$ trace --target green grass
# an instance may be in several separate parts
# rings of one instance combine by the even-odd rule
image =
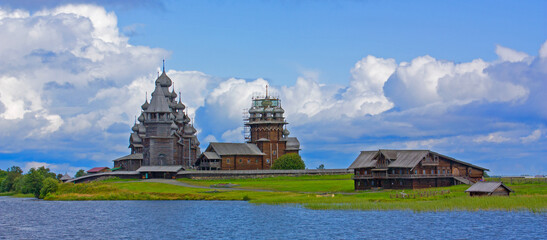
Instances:
[[[194,185],[207,186],[223,183],[239,184],[236,188],[251,189],[263,189],[275,191],[300,192],[354,192],[354,184],[350,174],[344,175],[318,175],[289,177],[275,177],[251,179],[233,179],[211,180],[177,179],[179,181]]]
[[[14,192],[2,192],[4,193],[0,193],[0,196],[7,196],[19,198],[34,198],[34,195],[29,193],[29,194],[18,193]]]
[[[45,200],[214,200],[244,200],[256,204],[292,205],[296,204],[311,209],[368,210],[401,210],[424,211],[444,211],[463,210],[467,211],[488,210],[522,211],[543,212],[547,211],[547,184],[538,183],[532,184],[521,184],[507,185],[517,192],[508,197],[469,197],[464,191],[470,186],[460,185],[448,187],[413,190],[404,190],[405,193],[414,195],[418,197],[403,199],[390,197],[403,190],[360,191],[355,192],[349,175],[339,175],[337,176],[317,176],[281,177],[258,179],[202,180],[180,180],[187,183],[198,185],[208,186],[212,184],[227,183],[239,184],[239,188],[276,190],[271,192],[223,189],[219,190],[184,187],[167,184],[151,182],[97,182],[77,184],[61,184],[57,192],[47,196]],[[418,193],[441,191],[449,189],[450,193],[439,195],[428,195]],[[335,194],[320,194],[334,191]]]

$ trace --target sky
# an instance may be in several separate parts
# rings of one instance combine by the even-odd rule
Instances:
[[[490,169],[489,175],[527,175],[547,174],[547,24],[547,1],[313,1],[228,1],[183,1],[69,0],[53,1],[22,0],[0,2],[0,160],[1,170],[16,165],[26,170],[44,165],[55,172],[73,174],[79,169],[113,165],[112,160],[130,153],[128,146],[130,129],[140,112],[140,106],[153,90],[156,77],[164,59],[166,69],[194,121],[203,150],[211,142],[243,142],[242,110],[250,107],[252,95],[264,93],[266,84],[272,93],[281,98],[291,136],[300,139],[302,156],[308,168],[313,169],[323,164],[328,168],[347,168],[361,151],[379,149],[428,149]]]

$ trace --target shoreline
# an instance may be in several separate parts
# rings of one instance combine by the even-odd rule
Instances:
[[[470,186],[464,185],[458,185],[449,187],[412,190],[404,190],[405,193],[413,194],[416,198],[396,198],[397,193],[403,190],[359,191],[353,191],[353,182],[350,176],[342,175],[337,177],[332,176],[328,177],[315,176],[311,177],[284,177],[253,179],[195,180],[184,179],[170,180],[176,184],[170,184],[162,182],[137,180],[133,181],[121,181],[109,180],[96,182],[76,184],[60,184],[58,191],[45,197],[45,200],[54,201],[122,200],[165,200],[246,201],[253,204],[284,205],[298,205],[307,209],[320,210],[342,210],[385,211],[396,210],[422,212],[461,211],[527,211],[537,213],[547,213],[547,184],[518,184],[510,186],[517,192],[509,197],[469,197],[464,191]],[[237,184],[236,189],[226,188],[214,188],[210,186],[219,183]]]

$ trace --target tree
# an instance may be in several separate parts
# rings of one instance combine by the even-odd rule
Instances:
[[[63,175],[59,173],[58,175],[57,173],[56,179],[59,180],[63,177]]]
[[[54,192],[57,191],[59,183],[58,180],[51,178],[47,178],[43,180],[42,185],[43,185],[40,191],[39,198],[43,199],[44,198],[49,194]]]
[[[305,169],[305,164],[299,155],[295,153],[290,153],[282,156],[273,162],[272,169]]]
[[[32,167],[26,175],[24,175],[21,191],[23,193],[32,193],[36,198],[40,198],[40,192],[43,186],[44,179],[51,179],[55,180],[56,174],[51,172],[50,173],[50,169],[42,166],[37,169],[33,168]]]
[[[14,191],[15,189],[15,184],[17,179],[22,175],[22,171],[20,167],[14,166],[10,167],[12,168],[7,169],[5,178],[0,183],[0,192],[5,192]]]
[[[317,168],[318,169],[325,169],[324,164],[320,164]]]
[[[40,191],[43,185],[43,180],[46,178],[39,171],[34,168],[31,168],[27,174],[25,174],[23,178],[23,182],[21,192],[27,194],[25,193],[30,193],[34,195],[37,199],[40,195]]]
[[[79,169],[75,175],[75,179],[76,178],[86,175],[86,174],[85,170],[81,169],[80,170]]]

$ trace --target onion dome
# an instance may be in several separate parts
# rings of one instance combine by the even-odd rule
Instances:
[[[146,100],[144,104],[141,106],[142,110],[147,110],[149,106],[149,104],[147,100]]]
[[[142,114],[138,117],[138,121],[140,122],[144,122],[145,118],[143,113],[140,113]]]
[[[138,124],[135,123],[133,127],[131,129],[133,130],[131,131],[138,132],[139,129]]]
[[[157,78],[156,83],[156,84],[160,84],[161,87],[170,87],[172,84],[172,80],[166,75],[165,70],[164,70],[161,75]]]
[[[177,130],[178,128],[178,126],[173,122],[170,127],[172,130]]]
[[[290,135],[290,131],[288,129],[284,129],[283,132],[282,131],[284,137],[286,137]]]
[[[175,93],[174,88],[171,93],[171,98],[173,98],[173,99],[177,97],[178,95]]]
[[[179,101],[176,105],[175,108],[178,109],[183,110],[185,109],[185,105],[182,103],[180,98],[179,97]]]

